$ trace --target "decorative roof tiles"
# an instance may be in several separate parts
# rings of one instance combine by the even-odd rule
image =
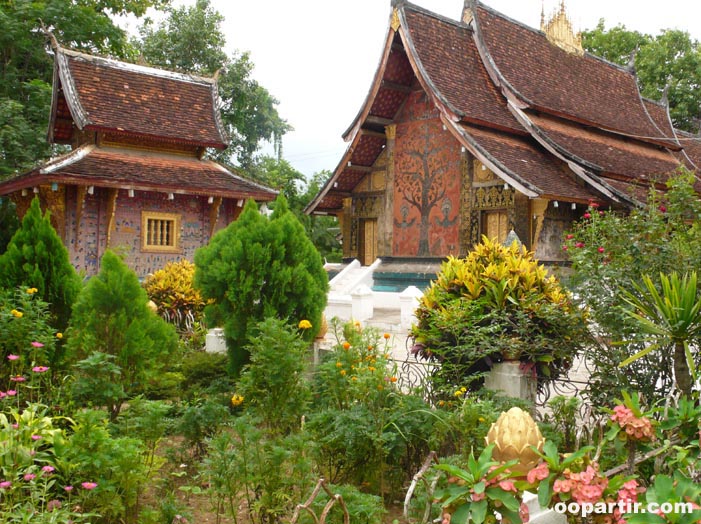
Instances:
[[[226,137],[219,116],[217,88],[214,80],[116,61],[68,50],[56,47],[54,90],[49,136],[52,141],[69,143],[71,138],[71,129],[65,125],[72,119],[79,129],[108,131],[206,147],[226,148]]]

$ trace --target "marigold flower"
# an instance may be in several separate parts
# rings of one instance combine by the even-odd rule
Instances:
[[[57,339],[61,339],[63,338],[63,334],[61,332],[57,332],[55,336],[56,336]]]
[[[17,355],[11,354],[7,356],[8,360],[14,361],[19,359],[20,357]]]
[[[243,396],[238,394],[234,394],[231,398],[231,402],[232,406],[236,407],[241,405],[244,401],[244,397]]]
[[[384,339],[387,340],[392,337],[391,336],[389,333],[384,333],[383,336]]]
[[[312,328],[312,325],[310,321],[305,319],[304,319],[300,321],[298,326],[300,330],[301,329],[308,329]]]
[[[340,375],[343,376],[345,376],[347,374],[346,370],[342,369],[340,371]]]
[[[343,367],[343,364],[339,361],[336,362],[336,367],[340,368]]]
[[[29,294],[33,294],[37,292],[38,290],[37,288],[31,287],[33,288],[29,288],[25,291]]]
[[[84,482],[82,483],[81,484],[82,488],[87,490],[91,490],[95,489],[98,485],[97,483],[93,482]]]
[[[351,345],[348,341],[344,341],[342,345],[342,346],[344,350],[348,350],[351,346]]]
[[[11,309],[11,314],[16,318],[21,318],[23,315],[23,313],[15,309],[13,309],[12,311]]]
[[[392,383],[396,383],[397,382],[397,378],[396,376],[392,376],[390,379],[390,380]]]

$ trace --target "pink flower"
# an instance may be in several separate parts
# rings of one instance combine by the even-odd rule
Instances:
[[[57,509],[61,508],[62,505],[59,499],[51,499],[47,504],[47,508],[49,512],[53,511]]]
[[[23,477],[25,481],[30,481],[35,479],[36,477],[37,476],[33,473],[28,473]]]
[[[42,467],[42,472],[49,474],[54,472],[55,470],[55,468],[49,465],[46,465]]]
[[[568,250],[568,246],[564,245],[563,244],[562,249],[563,251],[567,251]]]
[[[34,434],[32,436],[31,434],[31,439],[35,441],[41,440],[43,436]]]
[[[84,482],[82,483],[81,484],[82,488],[87,490],[91,490],[95,489],[98,485],[97,483],[93,482]]]
[[[49,368],[45,366],[36,366],[32,368],[32,371],[38,373],[43,373],[47,371],[48,371]]]
[[[6,393],[7,396],[15,396],[17,392],[15,391],[17,390],[7,390]]]
[[[0,482],[0,489],[7,489],[11,487],[12,486],[12,482],[10,481],[4,481]]]
[[[19,428],[19,424],[15,423],[13,423],[12,426],[13,429],[17,429]]]
[[[585,212],[583,216],[584,219],[589,219],[591,218],[591,214],[589,212]]]
[[[598,250],[599,253],[604,253],[605,249],[603,247],[599,247]]]
[[[556,493],[567,493],[571,491],[572,485],[571,481],[567,480],[556,479],[553,485],[553,491]]]
[[[662,213],[666,213],[667,209],[666,206],[662,205],[661,204],[658,208],[658,210]]]
[[[26,380],[25,377],[24,377],[20,375],[17,375],[10,378],[10,381],[17,382],[23,382]]]
[[[2,391],[0,391],[0,399],[4,398],[6,395],[6,393]]]
[[[44,344],[40,342],[36,341],[34,341],[30,343],[33,347],[38,348],[44,347]]]
[[[575,245],[575,247],[580,248],[582,248],[586,245],[582,242],[577,242]]]
[[[567,240],[570,240],[574,238],[574,235],[572,234],[567,234],[566,237]]]
[[[74,489],[72,485],[65,485],[63,489],[67,492],[69,493]]]
[[[549,475],[549,469],[547,463],[542,462],[537,466],[530,470],[527,474],[527,480],[529,484],[535,484],[537,481],[546,479]]]
[[[507,491],[517,492],[517,490],[513,482],[508,480],[504,480],[499,482],[499,486],[502,490]]]
[[[19,359],[20,358],[19,356],[14,354],[11,354],[7,356],[8,360],[14,361]]]

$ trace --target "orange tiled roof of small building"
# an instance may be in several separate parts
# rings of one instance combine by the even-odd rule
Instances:
[[[93,56],[57,47],[56,53],[54,82],[60,81],[60,90],[55,90],[50,128],[50,139],[60,143],[70,143],[71,126],[66,125],[71,119],[79,129],[100,130],[222,149],[226,147],[226,137],[219,118],[215,80],[166,71]]]
[[[41,167],[2,183],[0,192],[5,193],[32,186],[54,182],[138,189],[143,190],[238,198],[253,198],[260,201],[271,201],[278,195],[275,191],[238,176],[215,162],[182,155],[113,148],[101,148],[94,145],[86,145],[53,160]]]

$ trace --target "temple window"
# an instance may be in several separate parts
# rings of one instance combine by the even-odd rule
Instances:
[[[175,252],[179,251],[180,214],[166,213],[142,211],[142,251]]]

